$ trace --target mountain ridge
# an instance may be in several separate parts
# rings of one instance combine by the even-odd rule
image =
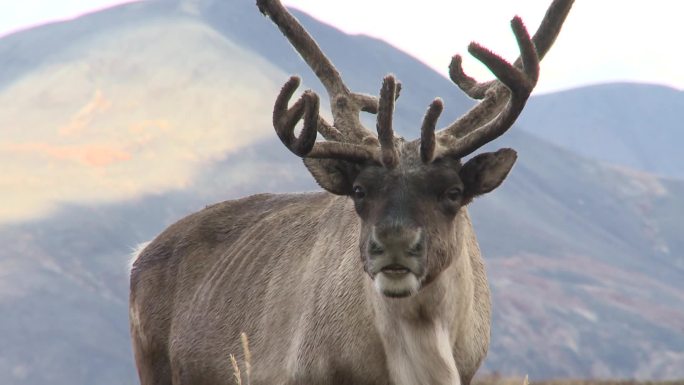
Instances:
[[[684,158],[677,144],[684,142],[684,135],[679,116],[684,108],[684,92],[670,87],[637,83],[610,83],[579,88],[535,97],[520,117],[518,124],[526,131],[588,158],[612,164],[621,165],[671,178],[684,179]],[[564,107],[567,103],[574,106],[572,110]]]
[[[300,73],[306,85],[323,94],[321,86],[275,28],[250,3],[204,1],[184,3],[166,1],[129,4],[34,33],[30,40],[49,34],[55,52],[70,46],[72,56],[59,58],[20,43],[21,35],[14,36],[12,45],[0,38],[0,58],[25,55],[32,67],[9,83],[0,76],[0,101],[5,106],[0,121],[13,141],[41,140],[48,145],[63,147],[117,142],[131,157],[102,166],[60,153],[16,152],[1,161],[15,163],[17,175],[55,176],[55,185],[16,185],[16,195],[27,195],[35,190],[58,190],[60,180],[74,186],[47,216],[0,224],[0,240],[7,246],[0,251],[0,310],[13,316],[0,321],[1,336],[9,343],[0,345],[0,374],[12,384],[113,384],[136,383],[127,327],[127,261],[133,246],[158,234],[164,227],[209,203],[265,191],[282,192],[318,189],[299,159],[289,153],[273,134],[269,115],[278,89],[291,73]],[[539,129],[522,121],[485,150],[514,146],[520,159],[503,186],[471,205],[470,210],[488,268],[494,300],[492,348],[482,370],[544,378],[563,376],[590,377],[674,378],[684,376],[680,346],[684,346],[684,242],[681,238],[684,209],[684,183],[598,162],[568,147],[539,138],[521,129]],[[383,75],[393,68],[404,85],[394,116],[399,133],[415,139],[424,110],[435,95],[444,97],[447,106],[440,123],[451,120],[473,105],[455,86],[414,59],[376,40],[347,36],[296,13],[337,65],[351,88],[376,95]],[[93,186],[133,192],[113,199],[87,200],[76,194],[80,190],[94,190]],[[61,33],[73,34],[87,30],[91,44],[73,44]],[[97,114],[60,134],[89,105]],[[133,182],[178,176],[176,183],[137,186]],[[362,64],[347,56],[350,49],[359,46],[352,52],[369,53]],[[0,59],[1,74],[21,67]],[[526,107],[536,108],[537,96]]]

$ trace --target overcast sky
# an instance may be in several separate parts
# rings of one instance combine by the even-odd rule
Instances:
[[[577,0],[568,20],[554,47],[544,61],[538,91],[544,92],[590,84],[614,81],[632,81],[662,84],[680,89],[684,89],[684,47],[682,43],[684,36],[684,0]],[[455,53],[466,53],[467,43],[475,40],[510,59],[517,57],[517,49],[507,21],[516,14],[522,16],[531,32],[535,30],[550,0],[480,0],[476,1],[440,0],[400,1],[394,0],[284,0],[285,4],[298,8],[349,33],[362,33],[380,38],[415,56],[445,75],[450,58]],[[43,23],[50,20],[70,18],[80,14],[121,2],[116,0],[0,0],[0,36],[15,30]],[[488,76],[486,70],[472,60],[466,60],[464,66],[469,73],[482,79]]]

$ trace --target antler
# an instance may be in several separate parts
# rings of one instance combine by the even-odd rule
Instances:
[[[300,79],[294,75],[286,82],[276,100],[273,115],[273,124],[277,134],[283,144],[291,151],[300,157],[323,158],[338,158],[361,162],[378,158],[377,147],[366,146],[335,141],[321,142],[316,142],[317,131],[323,120],[319,115],[319,99],[316,93],[309,90],[304,92],[302,96],[288,109],[288,103],[300,83]],[[295,125],[301,118],[303,122],[303,127],[297,139],[294,134]],[[332,127],[323,122],[324,128],[337,131]]]
[[[506,132],[513,124],[518,117],[538,80],[539,72],[539,62],[546,54],[560,32],[561,27],[573,4],[573,0],[554,0],[548,9],[543,20],[533,38],[530,37],[521,19],[517,16],[510,22],[521,53],[519,58],[512,65],[492,52],[476,43],[471,43],[468,50],[475,57],[488,67],[499,80],[479,83],[464,73],[461,63],[462,59],[460,55],[454,55],[450,65],[450,76],[453,82],[469,96],[482,101],[450,125],[436,134],[436,138],[423,131],[421,137],[421,158],[427,163],[433,158],[433,154],[423,152],[422,148],[434,148],[434,145],[423,145],[422,141],[437,142],[440,147],[440,156],[462,157],[467,155]]]
[[[540,61],[545,57],[558,35],[565,19],[569,12],[574,1],[554,1],[549,7],[537,31],[532,38],[534,44]],[[462,68],[462,59],[460,55],[454,55],[449,66],[449,73],[451,80],[461,88],[466,94],[475,99],[483,99],[486,91],[498,82],[495,80],[479,83],[472,78],[465,74]],[[514,67],[521,68],[521,57],[518,57],[514,63]]]
[[[391,74],[385,77],[379,98],[350,91],[343,81],[340,74],[311,37],[278,0],[256,0],[260,11],[271,18],[324,85],[329,96],[334,121],[332,126],[319,115],[319,98],[313,91],[308,90],[288,109],[288,103],[300,82],[298,77],[292,77],[283,87],[274,107],[273,123],[280,139],[292,152],[301,157],[345,159],[356,162],[373,161],[391,169],[399,162],[392,125],[394,102],[400,91],[400,85]],[[439,150],[438,156],[463,157],[506,132],[518,117],[537,82],[539,74],[539,63],[555,40],[574,0],[553,0],[536,34],[531,39],[521,19],[517,16],[510,22],[521,53],[519,58],[512,64],[476,43],[469,44],[469,52],[489,68],[499,80],[479,83],[464,73],[459,55],[454,56],[450,65],[450,78],[467,94],[481,102],[439,133],[435,133],[436,122],[444,106],[440,98],[433,101],[424,118],[421,130],[420,148],[421,160],[429,163]],[[362,125],[359,116],[361,111],[377,113],[377,137]],[[295,124],[303,119],[303,128],[298,139],[294,134]],[[327,141],[315,142],[319,131]]]
[[[380,98],[364,94],[351,92],[344,83],[340,74],[313,39],[299,23],[278,0],[257,0],[257,5],[260,11],[274,22],[323,84],[329,96],[334,122],[332,126],[318,114],[318,96],[312,91],[306,91],[298,101],[288,110],[287,104],[299,84],[299,78],[293,77],[284,85],[275,105],[273,119],[275,128],[281,140],[292,152],[301,157],[328,158],[339,158],[358,162],[373,161],[392,168],[397,162],[398,157],[394,148],[394,136],[391,123],[394,101],[400,92],[400,85],[391,75],[385,78]],[[363,112],[378,113],[378,138],[361,124],[359,113]],[[304,126],[299,138],[294,138],[294,127],[303,116]],[[316,132],[320,132],[328,142],[316,142]]]
[[[315,158],[334,158],[347,160],[359,163],[370,161],[392,168],[398,164],[398,156],[394,143],[394,133],[392,127],[392,117],[396,95],[399,85],[391,74],[384,79],[378,104],[377,125],[379,140],[374,137],[366,137],[363,144],[358,144],[333,140],[321,142],[316,141],[317,131],[326,130],[336,131],[335,135],[340,135],[336,129],[328,125],[319,115],[319,99],[316,93],[310,90],[305,91],[301,97],[288,109],[288,103],[300,83],[300,79],[295,76],[291,77],[282,88],[275,102],[273,117],[273,124],[277,134],[283,144],[292,152],[300,157]],[[294,134],[294,130],[298,120],[303,120],[303,127],[298,138]]]

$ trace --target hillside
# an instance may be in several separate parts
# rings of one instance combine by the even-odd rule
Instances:
[[[684,155],[680,149],[684,139],[681,117],[684,106],[684,92],[667,87],[644,84],[617,83],[593,86],[536,97],[520,118],[519,125],[527,131],[552,143],[592,159],[623,166],[671,178],[684,178]]]
[[[0,311],[7,315],[0,322],[0,376],[6,384],[136,384],[127,326],[127,256],[136,244],[149,239],[180,217],[214,202],[263,191],[281,192],[317,189],[299,160],[281,146],[270,127],[270,113],[277,90],[291,72],[303,75],[306,85],[323,93],[311,73],[275,29],[250,2],[209,0],[190,2],[162,1],[124,5],[68,22],[44,26],[0,39],[0,124],[7,134],[0,138],[0,162],[4,165],[0,224]],[[515,127],[492,147],[515,146],[521,158],[502,188],[470,206],[486,261],[494,295],[493,343],[484,370],[511,375],[530,374],[531,378],[584,377],[684,378],[684,225],[684,182],[634,170],[626,163],[606,164]],[[351,88],[376,94],[383,74],[392,71],[404,83],[395,118],[397,130],[406,137],[416,137],[424,109],[434,96],[443,96],[446,106],[442,126],[472,105],[453,85],[412,58],[379,41],[361,36],[348,36],[297,13],[338,67]],[[567,111],[582,111],[570,98],[562,104]],[[527,109],[535,110],[538,102],[549,95],[531,100]],[[527,120],[520,124],[535,133],[539,131]],[[641,105],[629,105],[630,113],[637,114]]]

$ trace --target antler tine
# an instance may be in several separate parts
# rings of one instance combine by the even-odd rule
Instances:
[[[344,141],[344,137],[341,132],[331,125],[323,118],[319,116],[318,127],[318,132],[322,135],[325,140],[330,140],[334,141],[343,142]]]
[[[305,91],[299,99],[288,109],[288,103],[300,83],[300,79],[294,75],[283,86],[276,100],[273,115],[273,124],[277,134],[283,144],[292,152],[299,157],[318,158],[333,158],[359,162],[373,161],[380,164],[379,155],[372,147],[340,142],[316,142],[317,132],[323,119],[319,115],[319,99],[317,94],[310,90]],[[299,119],[303,120],[303,126],[299,137],[295,137],[294,130]]]
[[[547,10],[544,17],[532,39],[540,61],[544,58],[560,33],[561,28],[575,0],[554,0]],[[520,57],[515,62],[515,66],[519,66]]]
[[[304,156],[311,151],[314,146],[317,133],[319,100],[317,95],[311,91],[306,91],[294,104],[291,108],[288,108],[288,103],[300,83],[300,79],[293,75],[284,85],[275,102],[273,114],[273,124],[277,134],[281,141],[290,151],[299,156]],[[304,122],[302,130],[298,138],[295,137],[294,132],[295,125],[303,117]]]
[[[561,27],[571,8],[574,0],[555,0],[550,5],[544,17],[532,39],[535,46],[540,61],[543,59],[559,34]],[[487,90],[495,86],[501,87],[503,85],[496,80],[482,82],[478,82],[463,71],[462,64],[462,57],[459,55],[454,55],[449,66],[449,71],[450,79],[462,90],[469,96],[474,99],[484,99]],[[513,64],[518,68],[522,68],[522,56],[519,56]]]
[[[449,75],[451,80],[465,93],[473,99],[480,99],[484,98],[486,92],[496,81],[481,82],[483,83],[478,82],[473,78],[467,75],[462,68],[462,56],[457,54],[452,57],[449,67]]]
[[[539,61],[548,52],[573,4],[573,0],[553,0],[536,34],[531,39],[520,17],[516,17],[510,22],[520,50],[520,55],[513,65],[476,43],[470,43],[469,52],[489,68],[498,79],[484,83],[479,83],[464,73],[461,64],[461,57],[457,55],[453,57],[450,67],[450,77],[466,94],[482,101],[463,116],[438,133],[438,141],[445,147],[445,152],[453,156],[466,156],[481,146],[501,135],[512,126],[519,115],[537,81],[539,73]]]
[[[379,108],[379,98],[372,95],[362,94],[354,94],[355,99],[358,101],[361,106],[361,111],[376,114]],[[396,83],[394,100],[396,101],[399,97],[401,92],[402,86],[401,82],[395,79],[395,85]]]
[[[343,82],[339,73],[317,44],[301,25],[287,10],[278,0],[257,0],[257,6],[261,13],[269,17],[279,28],[283,34],[319,78],[330,95],[343,94],[349,94],[350,92]]]
[[[257,0],[257,6],[262,13],[270,18],[279,28],[283,34],[317,76],[325,88],[330,98],[330,104],[334,119],[334,125],[345,141],[361,143],[365,137],[373,135],[361,123],[359,115],[360,111],[376,112],[378,103],[377,98],[367,95],[352,93],[344,83],[340,74],[313,39],[296,19],[278,0]]]
[[[443,109],[443,102],[440,98],[436,98],[430,105],[424,117],[421,128],[420,151],[421,159],[424,163],[428,163],[433,159],[435,147],[435,129],[437,120]]]
[[[396,166],[398,162],[398,155],[394,143],[394,132],[392,126],[392,122],[397,84],[393,75],[388,75],[383,79],[378,106],[376,127],[381,148],[382,158],[383,165],[388,168],[392,168]]]
[[[510,128],[521,112],[538,79],[539,71],[539,61],[533,44],[520,18],[516,17],[511,22],[522,56],[523,72],[500,57],[487,49],[475,43],[470,43],[469,52],[489,68],[495,75],[510,91],[510,95],[504,110],[488,123],[469,132],[463,137],[456,139],[450,136],[444,135],[440,137],[446,146],[445,155],[462,157],[471,153],[483,145],[501,135]]]

